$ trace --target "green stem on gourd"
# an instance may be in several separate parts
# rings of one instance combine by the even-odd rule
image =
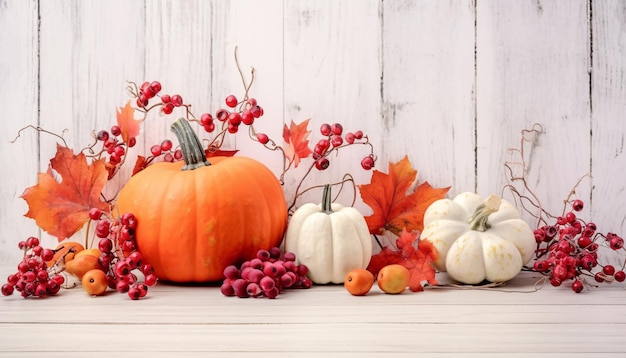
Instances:
[[[187,120],[184,118],[179,118],[172,123],[171,128],[178,140],[181,148],[183,159],[185,164],[180,170],[191,170],[210,165],[212,164],[206,159],[205,152],[201,142]]]
[[[323,192],[323,196],[321,206],[322,211],[326,213],[327,214],[331,214],[333,213],[332,206],[331,185],[329,184],[325,184],[324,187]]]
[[[489,229],[491,226],[488,222],[489,215],[493,213],[498,211],[501,203],[502,199],[496,195],[492,194],[481,204],[478,207],[473,214],[468,220],[468,224],[470,225],[470,229],[473,230],[483,232]]]

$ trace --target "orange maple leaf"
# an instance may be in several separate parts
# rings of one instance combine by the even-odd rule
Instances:
[[[121,130],[121,135],[124,142],[128,143],[129,139],[135,137],[139,134],[140,130],[140,125],[143,120],[136,120],[134,116],[135,109],[131,105],[130,99],[124,107],[119,107],[117,113],[117,123]]]
[[[438,252],[432,243],[425,239],[419,239],[419,233],[416,231],[408,232],[405,228],[396,241],[397,250],[393,250],[388,246],[384,247],[378,254],[373,255],[367,269],[376,276],[383,267],[390,264],[399,264],[407,268],[410,274],[409,283],[409,289],[414,292],[418,292],[423,291],[423,282],[433,285],[438,284],[435,277],[436,272],[431,263],[439,258]]]
[[[285,155],[289,160],[289,161],[294,163],[294,167],[297,167],[300,162],[301,158],[307,158],[312,152],[308,145],[310,140],[306,139],[311,132],[307,129],[310,119],[308,119],[299,124],[295,124],[293,120],[291,122],[289,128],[285,123],[283,130],[283,138],[286,145],[284,149]]]
[[[38,173],[38,184],[26,189],[20,197],[28,203],[29,209],[25,216],[34,219],[40,228],[62,241],[79,231],[89,219],[89,209],[98,208],[105,213],[109,213],[109,205],[100,200],[101,192],[107,181],[108,174],[104,159],[99,159],[89,165],[84,154],[74,155],[71,149],[57,144],[57,154],[52,158],[47,173]],[[60,176],[61,182],[57,181],[54,175],[53,170]]]
[[[427,182],[422,183],[411,193],[407,195],[414,182],[418,172],[412,168],[406,155],[399,163],[389,163],[389,175],[376,170],[372,173],[371,183],[358,186],[363,202],[373,209],[373,214],[365,218],[371,234],[382,234],[386,229],[397,235],[405,228],[409,231],[423,230],[423,217],[428,206],[438,199],[443,199],[450,188],[434,188]]]

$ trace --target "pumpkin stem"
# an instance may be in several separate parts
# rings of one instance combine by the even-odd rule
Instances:
[[[499,210],[502,199],[496,195],[492,194],[481,204],[477,208],[472,216],[468,220],[471,230],[483,232],[489,229],[491,226],[488,222],[489,215]]]
[[[183,159],[185,164],[182,168],[182,170],[191,170],[202,167],[212,165],[207,159],[201,142],[187,120],[183,118],[179,118],[172,123],[171,128],[178,140],[181,148]]]
[[[324,187],[323,192],[323,196],[321,206],[322,211],[328,214],[334,213],[333,212],[332,208],[331,185],[329,184],[325,184]]]

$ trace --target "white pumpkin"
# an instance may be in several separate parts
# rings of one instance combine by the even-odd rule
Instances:
[[[308,275],[312,282],[319,284],[334,283],[339,284],[344,282],[345,277],[350,270],[358,268],[367,268],[372,255],[372,240],[365,219],[359,211],[352,207],[345,207],[337,203],[332,203],[330,185],[324,187],[323,199],[321,204],[306,203],[296,210],[290,219],[285,238],[285,250],[295,253],[298,263],[306,265],[309,269]]]
[[[452,199],[441,199],[428,206],[424,216],[424,228],[421,237],[430,240],[439,252],[439,259],[433,263],[437,270],[448,273],[451,278],[464,284],[476,284],[486,280],[492,282],[503,282],[514,278],[532,258],[536,248],[536,243],[533,231],[526,222],[521,219],[519,211],[507,201],[492,195],[483,202],[477,193],[465,192]]]

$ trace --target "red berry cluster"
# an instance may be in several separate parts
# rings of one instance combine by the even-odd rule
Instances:
[[[614,233],[603,234],[597,231],[596,223],[590,222],[586,223],[577,217],[576,212],[581,211],[585,205],[582,200],[577,199],[572,202],[572,211],[558,217],[554,225],[546,225],[535,230],[534,232],[537,243],[536,260],[533,266],[534,271],[546,274],[553,286],[560,286],[564,281],[573,280],[571,287],[577,293],[582,291],[584,287],[581,276],[586,275],[594,278],[596,282],[610,282],[615,281],[622,282],[626,277],[623,264],[619,271],[612,265],[601,265],[598,261],[598,253],[601,247],[608,247],[613,250],[622,250],[624,246],[624,241],[621,237]]]
[[[18,248],[24,251],[24,255],[22,260],[17,267],[17,272],[8,276],[7,283],[1,287],[1,291],[4,296],[12,295],[15,289],[21,293],[22,297],[26,298],[30,296],[43,297],[58,293],[64,281],[64,277],[56,273],[53,268],[49,268],[47,262],[53,259],[55,251],[41,247],[39,238],[31,237],[26,240],[18,243]]]
[[[260,118],[264,113],[263,108],[259,106],[255,98],[250,98],[241,102],[239,102],[236,96],[231,94],[225,98],[225,103],[227,108],[221,108],[216,111],[214,116],[209,113],[203,113],[200,118],[200,123],[206,132],[211,133],[215,131],[216,127],[214,118],[223,123],[222,129],[225,125],[226,130],[232,134],[237,133],[241,124],[250,126],[254,123],[255,119]]]
[[[333,150],[338,150],[339,148],[351,145],[363,140],[367,140],[362,131],[348,132],[344,134],[343,126],[339,123],[329,124],[324,122],[320,127],[320,132],[324,138],[320,139],[314,147],[313,152],[313,158],[315,161],[315,167],[319,170],[324,170],[328,168],[330,164],[328,157]],[[362,159],[361,164],[362,168],[366,170],[374,168],[375,158],[372,153]]]
[[[239,268],[235,265],[231,265],[225,268],[224,273],[225,278],[221,287],[221,292],[226,296],[236,296],[241,298],[254,297],[266,297],[272,299],[276,298],[284,289],[291,288],[310,288],[313,282],[307,277],[308,269],[305,265],[295,263],[296,257],[294,253],[290,252],[283,253],[277,246],[268,250],[259,250],[255,258],[244,262]]]
[[[103,143],[102,152],[106,152],[109,156],[108,160],[110,165],[114,167],[121,163],[123,158],[126,153],[126,147],[134,147],[136,144],[136,138],[132,137],[128,139],[128,143],[124,143],[121,139],[121,129],[117,124],[110,127],[110,131],[100,130],[97,134],[95,138]]]
[[[163,94],[159,95],[162,89],[162,84],[158,81],[147,82],[146,80],[140,87],[139,92],[135,94],[137,106],[146,110],[149,110],[148,106],[151,99],[156,97],[160,97],[161,103],[156,104],[161,107],[161,111],[165,114],[171,114],[175,107],[179,107],[184,105],[182,97],[178,94],[171,95],[167,94]]]
[[[112,222],[98,209],[93,209],[89,212],[91,220],[97,220],[96,229],[96,236],[100,238],[98,245],[101,254],[98,260],[100,265],[107,275],[108,284],[109,288],[116,290],[120,293],[127,293],[131,299],[138,299],[144,297],[147,293],[148,287],[156,285],[157,279],[153,267],[149,264],[144,262],[142,254],[137,250],[135,240],[135,232],[137,225],[137,218],[131,213],[124,213],[119,219]],[[137,270],[143,275],[143,281],[136,275]]]

